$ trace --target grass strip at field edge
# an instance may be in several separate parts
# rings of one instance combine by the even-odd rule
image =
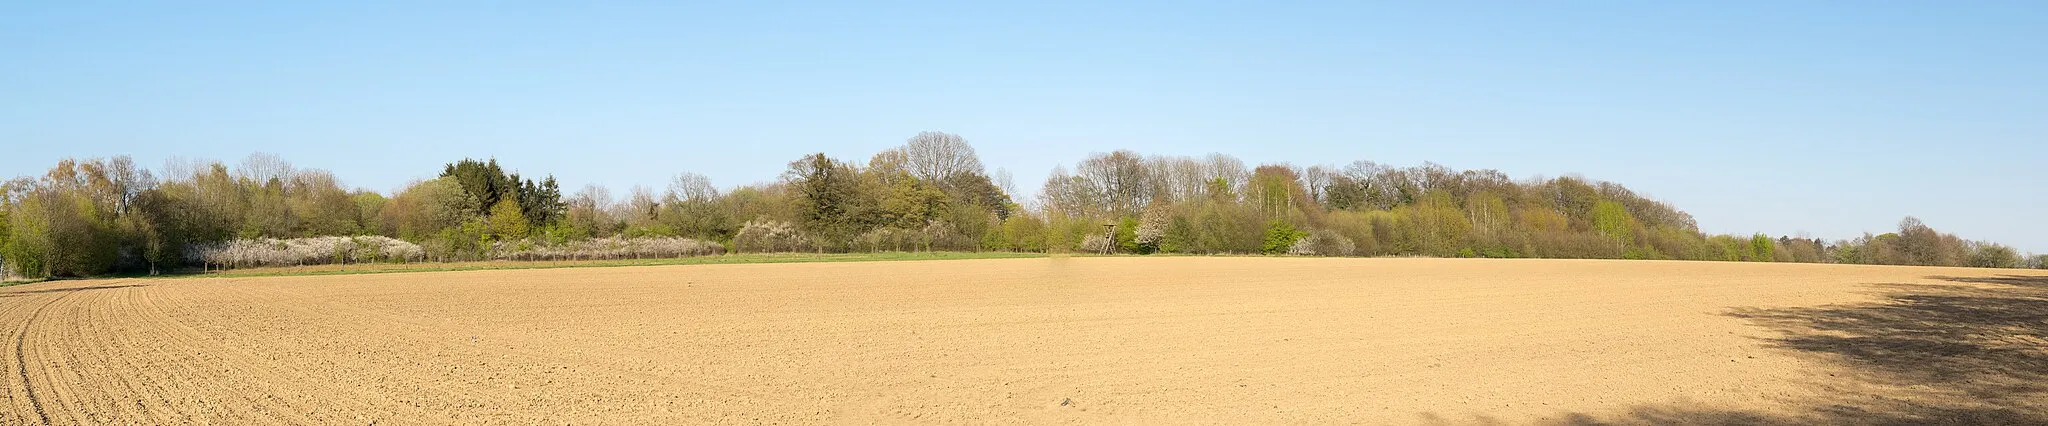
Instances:
[[[492,261],[453,263],[370,264],[361,269],[338,268],[326,269],[338,265],[325,265],[306,267],[260,268],[201,273],[164,275],[152,278],[226,278],[302,276],[350,275],[394,273],[580,268],[647,266],[788,263],[901,261],[1038,258],[1049,257],[1044,253],[989,252],[933,252],[917,253],[893,252],[889,253],[839,253],[817,254],[780,253],[768,254],[732,254],[659,259],[573,261]]]
[[[28,280],[14,280],[0,281],[0,287],[5,287],[19,285],[30,284],[48,281],[48,279],[30,279]]]

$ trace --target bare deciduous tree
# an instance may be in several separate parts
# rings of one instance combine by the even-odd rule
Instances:
[[[239,177],[252,180],[260,184],[274,180],[284,179],[293,173],[293,166],[281,157],[275,154],[257,152],[250,155],[244,159],[237,170]]]
[[[1109,211],[1119,216],[1136,214],[1140,208],[1150,203],[1154,192],[1154,187],[1149,180],[1143,160],[1137,153],[1125,149],[1105,154],[1098,153],[1078,164],[1078,174],[1096,187],[1097,191],[1107,197]]]
[[[136,167],[131,157],[124,155],[120,155],[109,159],[106,166],[110,185],[113,190],[116,211],[127,212],[134,199],[144,190],[155,187],[157,183],[155,178],[150,171]]]
[[[1334,167],[1322,165],[1316,165],[1299,170],[1300,181],[1310,199],[1319,203],[1327,202],[1326,191],[1333,177],[1340,174]]]
[[[929,181],[938,182],[959,173],[983,173],[983,167],[974,150],[962,136],[949,133],[926,131],[912,137],[901,150],[905,156],[905,166],[913,175]]]
[[[611,214],[614,198],[607,188],[594,184],[588,184],[568,199],[566,216],[570,226],[591,237],[600,237],[607,236],[615,220]]]
[[[1209,185],[1206,166],[1202,162],[1190,157],[1180,156],[1154,156],[1146,159],[1146,169],[1151,175],[1150,179],[1158,186],[1157,195],[1163,200],[1177,203],[1203,198]]]
[[[1006,194],[1016,197],[1018,194],[1012,174],[1004,168],[997,168],[990,176],[991,180]]]
[[[1040,203],[1047,213],[1056,216],[1079,217],[1096,216],[1102,209],[1102,197],[1095,185],[1083,177],[1070,175],[1063,166],[1056,166],[1048,176],[1040,195]]]
[[[1206,158],[1207,173],[1206,180],[1221,180],[1225,188],[1235,191],[1239,190],[1249,180],[1251,173],[1244,162],[1230,155],[1219,153],[1212,153]]]
[[[704,202],[712,200],[719,196],[719,190],[713,185],[708,177],[694,172],[682,172],[675,176],[667,189],[666,197],[669,201],[696,202]]]
[[[636,185],[630,191],[626,202],[621,205],[625,210],[617,212],[619,217],[625,218],[631,224],[643,224],[651,222],[656,218],[660,204],[659,200],[654,194],[652,190],[646,186]]]
[[[909,158],[905,150],[901,147],[884,150],[877,153],[870,158],[867,168],[864,172],[878,179],[882,185],[895,185],[900,176],[912,176],[909,167]]]

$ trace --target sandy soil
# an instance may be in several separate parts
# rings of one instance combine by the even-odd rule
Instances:
[[[1170,258],[1071,258],[808,264],[711,265],[262,278],[53,282],[0,288],[1,424],[313,423],[318,424],[566,423],[585,424],[762,423],[1272,423],[1461,424],[2048,423],[2048,276],[2028,271],[1859,266],[1630,261],[1174,257]]]

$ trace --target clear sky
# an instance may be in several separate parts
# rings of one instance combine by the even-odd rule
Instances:
[[[1575,173],[1620,183],[1693,213],[1704,231],[1842,238],[1890,229],[1906,214],[1942,230],[2048,253],[2048,199],[2041,172],[2048,157],[2048,1],[1388,2],[785,2],[266,2],[19,1],[0,3],[0,175],[37,174],[60,158],[127,154],[152,167],[173,156],[235,161],[255,151],[277,153],[300,167],[333,170],[349,184],[387,192],[461,157],[492,157],[528,175],[554,174],[570,189],[597,182],[620,194],[637,183],[659,188],[677,171],[699,171],[723,186],[772,180],[790,160],[814,151],[859,161],[924,129],[967,136],[990,167],[1011,170],[1020,189],[1033,194],[1050,168],[1115,148],[1158,154],[1230,153],[1252,163],[1343,164],[1355,160],[1497,169],[1519,178]]]

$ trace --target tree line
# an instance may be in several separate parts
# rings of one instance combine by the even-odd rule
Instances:
[[[492,159],[462,159],[389,195],[346,187],[329,171],[296,168],[275,155],[255,154],[232,167],[220,162],[173,161],[157,172],[138,167],[127,157],[61,161],[41,176],[24,176],[0,184],[0,269],[15,277],[71,277],[236,265],[239,253],[273,247],[292,262],[351,262],[699,255],[718,252],[987,251],[1051,252],[1655,259],[2048,268],[2048,255],[2021,255],[2011,247],[1944,234],[1908,216],[1894,232],[1843,240],[1702,234],[1689,214],[1614,183],[1567,177],[1515,180],[1495,170],[1457,170],[1434,164],[1400,168],[1362,160],[1341,166],[1248,165],[1232,156],[1148,156],[1125,150],[1092,154],[1071,167],[1056,167],[1034,196],[1021,199],[1004,171],[989,172],[964,137],[925,131],[860,163],[815,153],[791,161],[778,181],[720,189],[700,174],[680,173],[661,190],[636,186],[621,198],[594,184],[565,196],[552,175],[536,179],[509,171]]]

